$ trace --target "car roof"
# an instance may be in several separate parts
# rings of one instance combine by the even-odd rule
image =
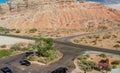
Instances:
[[[7,71],[11,71],[9,67],[3,67],[2,70]]]

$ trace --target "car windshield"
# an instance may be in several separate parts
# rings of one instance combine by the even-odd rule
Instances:
[[[25,60],[24,61],[24,62],[29,63],[29,61]]]

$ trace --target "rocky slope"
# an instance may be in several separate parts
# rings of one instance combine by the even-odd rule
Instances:
[[[84,3],[78,3],[60,4],[52,4],[38,5],[38,6],[31,9],[24,9],[19,11],[9,12],[2,14],[0,14],[0,26],[7,27],[7,28],[24,29],[38,28],[39,29],[47,28],[58,29],[62,28],[77,29],[90,28],[94,29],[110,27],[110,28],[114,26],[119,26],[120,24],[120,11],[118,10],[113,9],[100,4],[98,3],[90,2],[86,3],[88,2]]]

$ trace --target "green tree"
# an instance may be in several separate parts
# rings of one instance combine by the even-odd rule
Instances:
[[[49,38],[37,38],[35,42],[35,48],[36,48],[38,52],[38,56],[44,56],[48,57],[49,55],[48,50],[54,50],[53,47],[53,41],[54,43],[53,39]]]

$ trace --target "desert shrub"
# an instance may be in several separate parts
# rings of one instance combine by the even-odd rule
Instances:
[[[91,39],[93,37],[91,36],[87,36],[87,38]]]
[[[119,44],[116,44],[112,47],[117,48],[119,48],[120,46]]]
[[[0,27],[0,32],[3,32],[4,30],[4,28],[2,27]]]
[[[119,65],[120,64],[120,60],[116,60],[111,63],[111,64],[115,65]]]
[[[84,55],[89,58],[91,56],[88,54]]]
[[[82,60],[81,62],[82,64],[80,66],[82,65],[82,69],[84,69],[88,71],[90,71],[96,67],[98,65],[93,61]]]
[[[117,43],[120,43],[120,41],[117,41]]]
[[[112,66],[113,70],[114,69],[118,67],[115,65]]]
[[[92,61],[88,61],[88,65],[92,68],[96,67],[97,66],[96,62]]]
[[[77,39],[74,40],[75,43],[79,43],[79,40]]]
[[[104,34],[103,39],[108,39],[112,36],[108,35],[105,35]]]
[[[93,37],[97,39],[100,38],[99,35],[94,35]]]
[[[106,58],[108,56],[104,53],[101,53],[99,56],[103,58]]]
[[[34,33],[38,30],[35,28],[31,29],[29,31],[30,33]]]
[[[82,55],[78,57],[78,60],[87,60],[89,58],[85,55]]]
[[[20,33],[20,30],[16,30],[15,34],[16,33]]]
[[[38,58],[38,56],[31,55],[26,58],[31,61],[36,61]]]
[[[47,63],[61,56],[61,53],[59,51],[53,50],[49,50],[48,52],[49,56],[47,57],[46,57],[39,59],[39,62],[46,63]],[[53,53],[54,53],[54,54],[53,55]]]
[[[6,48],[6,45],[1,45],[0,47],[2,48]]]

